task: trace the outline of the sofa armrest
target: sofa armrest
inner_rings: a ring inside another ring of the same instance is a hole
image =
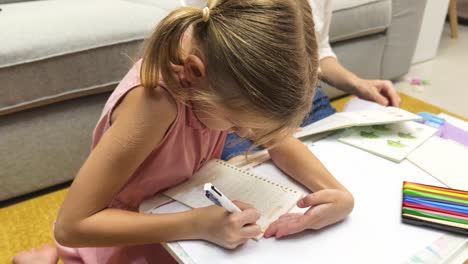
[[[392,0],[392,21],[390,26],[387,31],[387,37],[382,61],[381,74],[381,79],[395,79],[408,72],[411,65],[412,58],[414,54],[420,30],[425,7],[427,0]]]
[[[0,5],[5,4],[6,4],[21,2],[34,1],[38,1],[36,0],[0,0]]]

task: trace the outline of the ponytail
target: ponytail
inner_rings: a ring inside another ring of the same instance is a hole
[[[185,99],[187,95],[181,88],[179,82],[174,75],[171,65],[182,65],[183,63],[181,56],[180,45],[181,40],[184,33],[193,23],[203,22],[203,10],[195,7],[183,7],[172,12],[159,23],[151,37],[147,41],[144,49],[140,77],[142,86],[146,88],[156,88],[162,79],[167,85],[176,98]]]

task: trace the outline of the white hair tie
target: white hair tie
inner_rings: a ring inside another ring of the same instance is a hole
[[[204,7],[202,11],[203,11],[202,19],[205,23],[206,22],[209,20],[210,16],[210,8],[208,7]]]

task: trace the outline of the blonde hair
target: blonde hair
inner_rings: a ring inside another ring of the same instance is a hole
[[[141,83],[146,88],[156,88],[162,78],[173,96],[182,102],[189,100],[199,100],[208,108],[215,105],[221,105],[232,111],[242,113],[253,113],[269,119],[274,125],[271,130],[258,133],[255,139],[256,145],[267,145],[289,134],[300,125],[310,110],[317,80],[318,61],[317,48],[311,9],[307,0],[208,0],[208,8],[182,7],[172,12],[160,22],[146,43],[141,70]],[[170,65],[183,65],[180,47],[182,36],[192,26],[193,38],[203,54],[209,86],[206,91],[195,91],[186,88],[182,88]]]

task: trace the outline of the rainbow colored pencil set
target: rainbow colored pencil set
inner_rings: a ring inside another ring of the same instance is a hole
[[[465,235],[468,235],[468,192],[466,191],[452,189],[421,184],[409,182],[404,182],[403,187],[402,210],[402,221],[405,223],[426,226]]]

